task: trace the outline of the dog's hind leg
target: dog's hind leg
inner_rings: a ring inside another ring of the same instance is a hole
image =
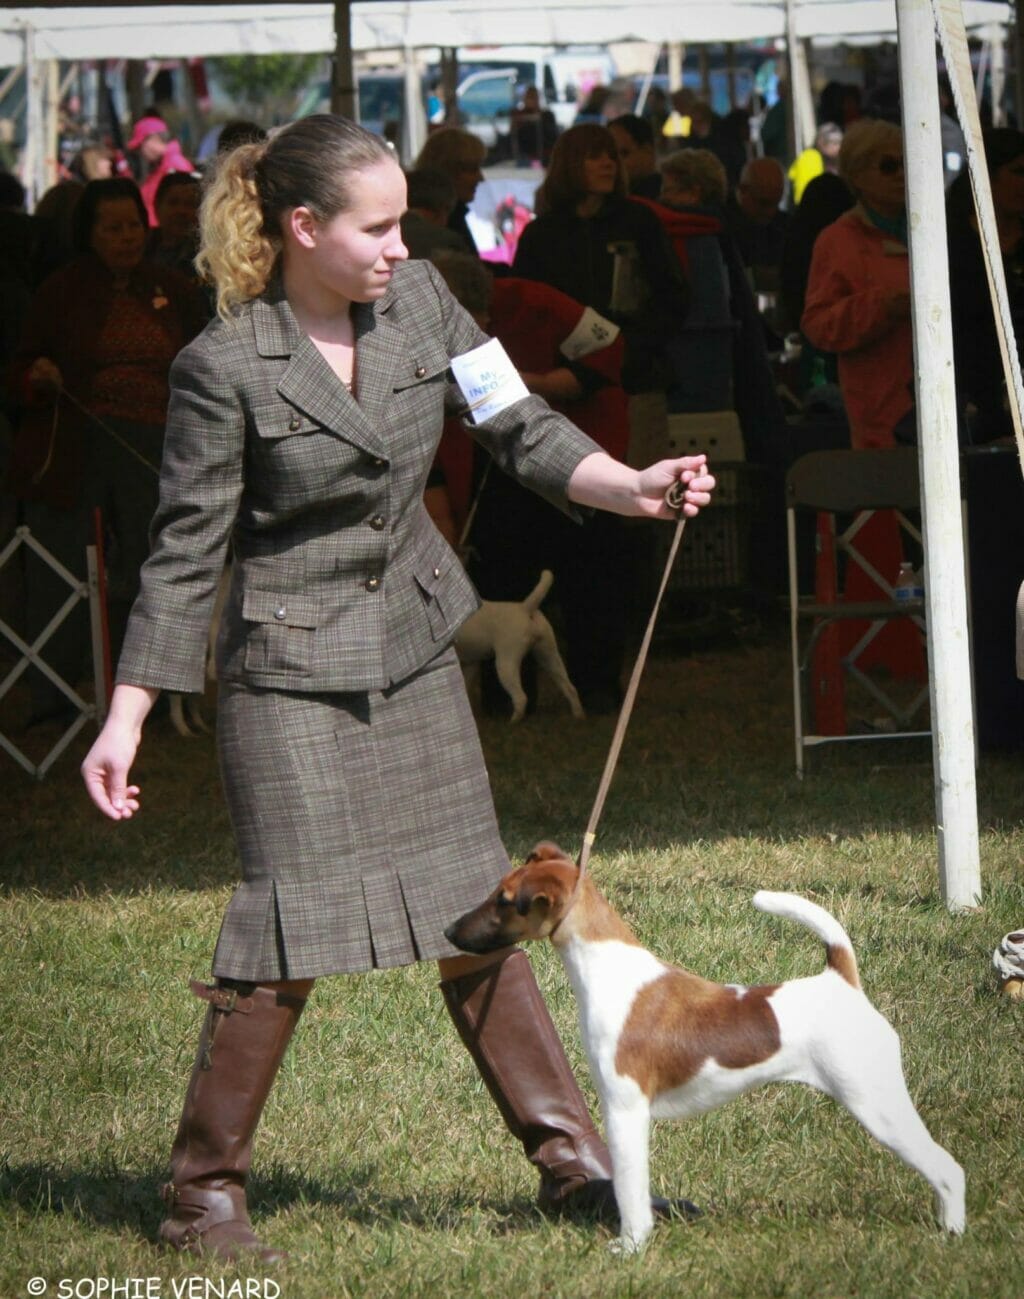
[[[605,1106],[606,1135],[613,1165],[613,1183],[620,1220],[620,1236],[616,1246],[616,1252],[634,1253],[642,1248],[654,1224],[649,1187],[649,1147],[650,1107],[642,1096],[628,1105],[620,1106],[610,1104]]]
[[[869,1050],[858,1049],[856,1035],[850,1039],[850,1049],[857,1054],[848,1060],[825,1060],[826,1072],[819,1085],[850,1111],[872,1136],[928,1181],[935,1192],[937,1216],[942,1227],[951,1234],[961,1234],[966,1228],[965,1181],[963,1170],[947,1151],[935,1142],[917,1111],[907,1089],[902,1068],[899,1038],[889,1024],[878,1014],[869,1045],[861,1038],[860,1046],[869,1046]]]
[[[554,634],[549,625],[538,639],[533,648],[533,654],[538,663],[548,674],[568,703],[573,717],[577,719],[584,719],[585,713],[576,689],[570,679],[554,638]]]
[[[521,721],[525,715],[528,703],[527,696],[521,684],[520,671],[521,655],[498,653],[495,658],[495,669],[500,682],[512,701],[513,709],[511,720],[514,723]]]

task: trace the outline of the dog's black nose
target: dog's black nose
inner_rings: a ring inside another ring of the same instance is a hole
[[[447,940],[454,945],[458,928],[458,922],[456,921],[449,925],[444,931],[444,935]]]

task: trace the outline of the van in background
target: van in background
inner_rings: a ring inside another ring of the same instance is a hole
[[[459,124],[479,137],[488,150],[488,163],[511,158],[511,115],[529,85],[538,87],[544,106],[551,109],[561,131],[573,123],[580,105],[596,85],[609,85],[616,75],[615,62],[604,47],[570,47],[499,46],[459,48],[456,96]],[[397,146],[401,136],[404,90],[404,76],[401,68],[357,69],[358,115],[361,124]],[[309,87],[296,112],[296,118],[330,110],[330,81],[323,76]],[[431,63],[420,77],[425,108],[429,87],[440,81],[440,66]]]

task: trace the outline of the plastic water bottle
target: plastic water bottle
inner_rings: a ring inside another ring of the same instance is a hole
[[[904,561],[901,565],[893,590],[894,599],[899,602],[923,599],[924,593],[922,577],[915,572],[912,563]]]

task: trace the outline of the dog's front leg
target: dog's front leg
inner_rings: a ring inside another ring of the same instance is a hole
[[[633,1253],[642,1249],[654,1223],[649,1190],[649,1146],[650,1106],[642,1094],[625,1104],[610,1102],[605,1107],[607,1138],[613,1166],[613,1183],[620,1219],[620,1236],[613,1248],[619,1253]]]

